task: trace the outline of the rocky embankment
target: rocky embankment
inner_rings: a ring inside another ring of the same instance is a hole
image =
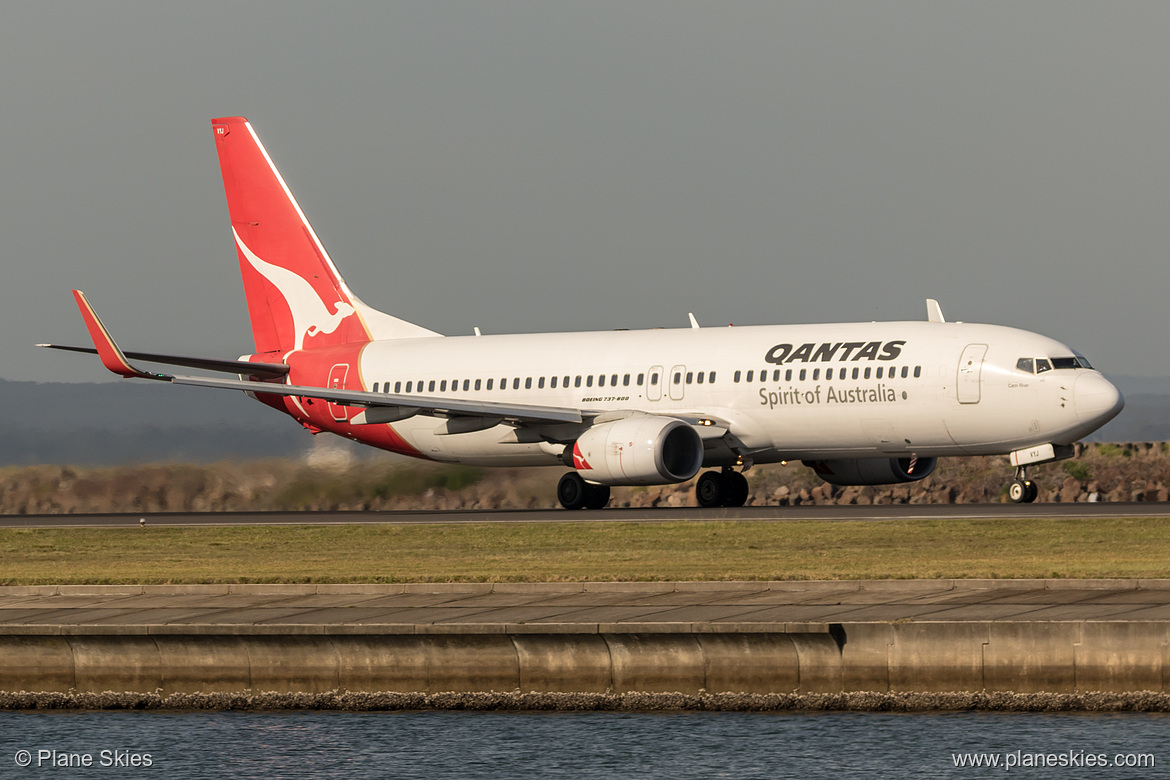
[[[13,467],[0,470],[0,514],[51,514],[107,512],[466,509],[555,507],[555,485],[564,469],[483,469],[435,466],[396,459],[323,463],[292,460],[272,460],[204,465],[177,464],[85,469],[55,466]],[[756,467],[749,471],[750,505],[981,503],[1004,502],[1013,470],[1004,457],[944,459],[932,475],[920,481],[897,486],[835,487],[822,482],[800,463]],[[1128,501],[1167,501],[1170,497],[1170,445],[1163,443],[1079,444],[1077,458],[1036,468],[1028,473],[1040,486],[1039,502]],[[678,485],[613,489],[611,507],[695,506],[693,482]]]

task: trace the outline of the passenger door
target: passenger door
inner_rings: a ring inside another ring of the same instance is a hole
[[[981,397],[981,370],[984,357],[988,347],[984,344],[970,344],[964,349],[959,362],[957,381],[957,397],[960,404],[978,404]]]
[[[327,386],[332,389],[344,389],[346,385],[346,381],[350,364],[336,364],[331,369]],[[333,418],[337,421],[345,421],[348,417],[348,411],[346,407],[329,401],[328,406]]]

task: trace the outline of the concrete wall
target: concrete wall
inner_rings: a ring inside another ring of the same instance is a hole
[[[297,633],[265,627],[164,626],[97,629],[91,626],[0,627],[0,691],[129,691],[162,693],[256,691],[296,692],[361,691],[681,692],[822,693],[861,691],[900,692],[983,691],[1000,692],[1170,691],[1170,622],[1056,621],[1052,622],[892,622],[759,626],[609,625],[590,631],[522,625],[420,627],[403,630],[319,626]]]

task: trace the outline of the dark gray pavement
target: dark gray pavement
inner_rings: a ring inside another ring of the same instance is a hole
[[[880,622],[1053,621],[1170,621],[1170,579],[1151,580],[941,580],[684,583],[575,583],[335,585],[21,586],[0,587],[0,633],[44,632],[166,630],[193,631],[330,632],[381,627],[390,632],[597,631],[637,627],[663,631],[746,630],[789,631],[797,624]]]
[[[628,508],[593,511],[533,510],[423,511],[377,512],[249,512],[85,514],[0,516],[0,528],[132,527],[144,520],[148,526],[229,526],[252,525],[537,523],[560,522],[650,522],[743,520],[777,522],[803,520],[831,522],[921,519],[984,519],[1170,517],[1170,504],[1151,502],[1122,503],[961,504],[806,506],[780,506],[725,508]]]

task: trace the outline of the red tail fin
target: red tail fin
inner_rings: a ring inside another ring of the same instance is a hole
[[[250,124],[242,117],[212,119],[214,133],[257,353],[279,352],[347,343],[361,343],[373,339],[430,336],[438,334],[374,310],[362,303],[348,288]]]

